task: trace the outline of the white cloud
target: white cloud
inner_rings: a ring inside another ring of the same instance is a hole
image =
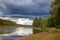
[[[9,17],[0,17],[0,19],[8,20],[16,22],[17,24],[28,25],[32,25],[33,22],[34,21],[27,18],[17,18],[17,19]]]
[[[19,24],[26,25],[32,25],[33,20],[32,20],[25,18],[19,18],[18,20]]]
[[[13,19],[12,18],[8,17],[0,17],[0,19],[9,20]]]
[[[14,18],[8,17],[0,17],[0,19],[7,20],[13,21],[17,23],[18,23],[18,20]]]

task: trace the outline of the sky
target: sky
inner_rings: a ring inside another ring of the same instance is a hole
[[[23,25],[31,25],[29,23],[27,23],[28,21],[31,22],[31,20],[33,21],[32,19],[34,19],[34,17],[42,17],[45,18],[49,16],[49,13],[51,9],[51,6],[50,7],[52,0],[0,0],[0,17],[1,19],[8,19],[9,20],[15,21],[16,23],[23,24]],[[21,22],[21,20],[20,19],[24,19],[24,21],[26,21],[26,22],[23,22],[23,21]],[[21,23],[18,22],[21,22]],[[28,19],[28,20],[27,19]],[[20,20],[20,21],[19,20]],[[27,20],[27,21],[26,21]],[[24,24],[23,23],[24,23]]]

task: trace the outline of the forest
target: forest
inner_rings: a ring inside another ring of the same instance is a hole
[[[14,28],[22,26],[18,24],[15,24],[17,23],[9,20],[0,19],[0,28]]]
[[[44,19],[41,17],[35,17],[35,19],[34,19],[32,27],[35,29],[40,29],[38,30],[46,31],[43,29],[52,28],[60,29],[60,0],[56,0],[52,2],[51,5],[51,9],[49,14],[51,15],[49,17]]]

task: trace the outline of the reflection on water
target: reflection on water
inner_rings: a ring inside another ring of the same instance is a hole
[[[27,35],[33,34],[33,32],[32,28],[28,27],[20,27],[14,30],[16,31],[10,34],[14,35],[13,34],[22,36]]]
[[[16,38],[4,37],[0,37],[0,40],[16,40]]]
[[[0,28],[0,34],[10,33],[15,29],[17,28]]]
[[[33,34],[33,29],[29,27],[18,27],[20,28],[15,28],[17,29],[12,30],[13,32],[9,34],[4,34],[0,35],[0,40],[16,40],[16,38],[24,37],[25,36],[29,36]]]

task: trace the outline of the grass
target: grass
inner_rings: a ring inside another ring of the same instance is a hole
[[[32,36],[24,37],[17,40],[60,40],[60,29],[58,33],[58,31],[50,32],[46,32],[35,34]]]
[[[0,28],[17,28],[19,26],[9,26],[11,25],[6,26],[2,25],[4,26],[0,26]]]
[[[42,35],[38,34],[33,36],[25,40],[60,40],[60,33],[47,33],[45,34],[40,34]]]

